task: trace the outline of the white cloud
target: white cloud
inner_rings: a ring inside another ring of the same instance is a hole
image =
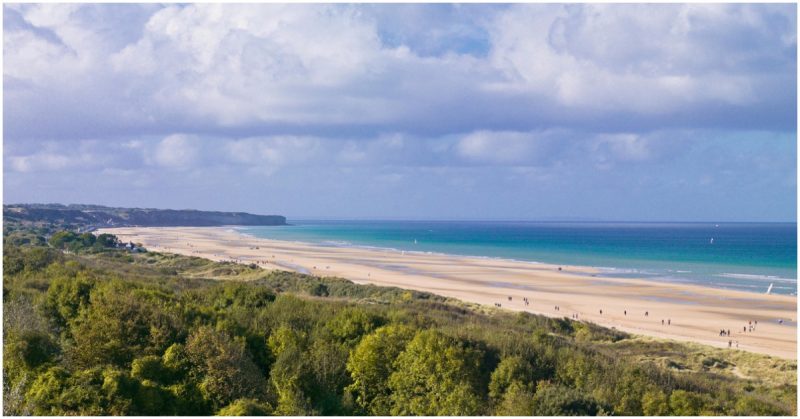
[[[459,155],[469,160],[492,163],[516,163],[523,162],[531,158],[531,154],[536,150],[537,137],[529,133],[513,132],[501,132],[479,131],[467,135],[458,142],[456,148]]]
[[[199,137],[181,134],[173,134],[160,141],[154,149],[151,157],[153,163],[166,168],[172,168],[177,169],[190,167],[197,161],[199,153],[198,148]]]
[[[241,164],[275,168],[289,164],[301,164],[319,156],[324,143],[323,139],[311,137],[279,136],[272,137],[260,137],[226,140],[224,146],[228,157],[231,161]]]
[[[352,8],[329,5],[223,5],[199,4],[166,7],[153,15],[146,26],[143,37],[111,57],[115,69],[128,77],[147,79],[162,85],[156,99],[166,107],[180,107],[197,116],[215,118],[224,126],[250,121],[298,121],[339,120],[343,115],[324,97],[346,86],[367,81],[381,71],[383,57],[376,29]],[[349,110],[369,111],[357,96],[343,99],[339,105]]]
[[[774,17],[771,11],[786,12],[785,7],[774,10],[765,7],[741,5],[593,5],[564,5],[533,6],[519,5],[500,14],[490,29],[492,39],[491,62],[508,75],[510,86],[555,99],[558,103],[570,107],[597,109],[607,112],[617,110],[648,114],[675,112],[686,106],[707,103],[746,105],[762,101],[758,91],[774,88],[775,76],[789,78],[790,60],[779,58],[780,68],[752,71],[766,60],[773,60],[795,49],[797,44],[784,34],[796,32],[796,23],[790,15],[783,16],[793,24],[788,28],[771,28],[768,16]],[[757,45],[739,45],[736,37],[756,39],[749,42]]]
[[[778,104],[795,102],[787,87],[796,85],[796,23],[792,5],[574,5],[454,6],[446,14],[455,25],[439,34],[434,30],[423,31],[425,35],[404,33],[425,25],[413,16],[435,16],[437,8],[424,6],[395,6],[408,21],[390,25],[378,6],[346,5],[234,5],[230,4],[146,5],[49,5],[6,5],[8,15],[20,21],[4,29],[4,75],[7,81],[7,129],[10,136],[43,137],[42,131],[86,139],[88,129],[105,129],[110,135],[244,129],[251,133],[289,126],[291,135],[321,135],[340,128],[369,127],[371,135],[386,132],[439,135],[493,129],[530,130],[555,126],[583,126],[607,115],[624,132],[625,118],[645,117],[648,129],[660,129],[662,124],[719,125],[714,116],[733,110],[757,126],[777,124],[758,112],[773,114]],[[34,123],[46,105],[53,116],[46,125]],[[675,115],[689,115],[688,121],[676,122]]]
[[[4,154],[6,163],[13,171],[26,173],[67,171],[71,170],[90,171],[102,166],[113,160],[112,156],[102,152],[102,143],[94,140],[85,140],[67,147],[55,142],[47,142],[41,145],[36,152],[9,152],[8,148]]]

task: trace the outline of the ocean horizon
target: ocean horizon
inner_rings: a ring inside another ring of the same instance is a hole
[[[288,226],[250,227],[235,227],[239,232],[261,238],[300,242],[324,246],[359,247],[404,251],[508,259],[538,263],[590,266],[599,269],[599,276],[618,277],[693,284],[765,294],[769,288],[773,294],[797,295],[797,263],[796,222],[653,222],[533,221],[349,220],[287,219]]]

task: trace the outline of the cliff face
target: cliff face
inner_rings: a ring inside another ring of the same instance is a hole
[[[286,218],[278,215],[258,215],[241,212],[223,212],[188,210],[171,210],[128,208],[115,208],[90,205],[73,205],[67,206],[55,204],[21,204],[19,205],[4,205],[3,212],[5,218],[11,220],[89,225],[97,227],[120,226],[211,226],[234,225],[259,226],[286,225]]]

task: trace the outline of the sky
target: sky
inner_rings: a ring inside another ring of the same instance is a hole
[[[636,5],[558,4],[263,5],[7,4],[3,5],[3,203],[89,203],[115,206],[240,211],[304,218],[722,221],[796,221],[797,206],[797,25],[795,4]]]

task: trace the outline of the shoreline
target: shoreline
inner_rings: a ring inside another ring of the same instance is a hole
[[[139,242],[152,250],[207,258],[214,260],[256,264],[264,269],[289,270],[320,276],[337,276],[362,284],[366,283],[424,291],[465,301],[555,317],[571,317],[634,334],[692,342],[727,348],[730,340],[732,350],[738,349],[797,360],[796,296],[775,294],[769,295],[683,283],[664,283],[639,279],[599,276],[596,268],[553,264],[486,257],[476,257],[375,248],[328,246],[260,238],[237,231],[231,227],[123,227],[97,230],[117,235],[122,240]],[[748,322],[758,322],[755,331],[748,331]],[[718,335],[720,330],[731,331],[730,337]]]
[[[575,272],[589,272],[598,277],[667,282],[677,284],[695,285],[706,288],[740,291],[755,294],[766,293],[771,283],[779,285],[773,288],[794,290],[788,293],[780,292],[772,292],[771,294],[797,297],[797,278],[770,275],[730,272],[706,275],[716,277],[718,281],[728,279],[743,279],[763,282],[762,286],[740,284],[722,283],[704,283],[688,277],[675,276],[672,274],[691,273],[693,271],[667,269],[667,272],[653,272],[651,267],[620,267],[565,262],[560,265],[580,269]],[[556,266],[560,263],[539,260],[519,259],[503,256],[490,256],[465,253],[450,253],[443,251],[429,251],[405,249],[393,247],[361,244],[356,244],[351,242],[330,240],[322,242],[307,241],[283,238],[275,239],[260,237],[247,231],[248,226],[229,225],[214,227],[228,229],[238,234],[253,239],[271,240],[325,248],[346,248],[425,255],[431,255],[494,260],[537,265],[547,265]],[[793,284],[793,287],[786,287],[781,284]],[[753,291],[756,287],[761,291]]]

